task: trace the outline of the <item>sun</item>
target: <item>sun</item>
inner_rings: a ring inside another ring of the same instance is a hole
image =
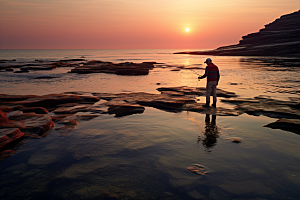
[[[188,28],[186,28],[186,32],[189,32],[191,30]]]

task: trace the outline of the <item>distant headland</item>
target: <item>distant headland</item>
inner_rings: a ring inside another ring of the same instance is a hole
[[[173,54],[187,54],[204,55],[227,56],[273,56],[296,57],[300,57],[300,10],[293,13],[281,16],[280,18],[269,24],[265,25],[265,28],[262,29],[255,33],[252,33],[242,37],[238,44],[220,47],[216,49],[207,51],[183,52],[178,52]]]

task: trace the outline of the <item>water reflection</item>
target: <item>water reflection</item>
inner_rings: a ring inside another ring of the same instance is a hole
[[[216,146],[217,142],[217,138],[219,137],[219,129],[217,125],[216,124],[216,115],[212,115],[211,121],[210,118],[210,114],[206,114],[205,119],[205,126],[204,135],[198,137],[198,144],[201,140],[203,146],[205,147],[205,151],[207,152],[211,152],[213,147]]]

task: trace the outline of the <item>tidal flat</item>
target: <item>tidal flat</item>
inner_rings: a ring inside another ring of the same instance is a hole
[[[53,63],[65,59],[99,60],[116,63],[132,62],[137,63],[152,62],[154,66],[147,75],[129,76],[106,73],[89,73],[83,74],[67,73],[77,66],[65,66],[46,70],[29,69],[27,73],[15,73],[3,70],[0,74],[1,95],[1,107],[11,107],[20,104],[21,100],[12,104],[6,95],[32,96],[23,104],[24,114],[28,105],[34,105],[41,100],[43,95],[57,94],[76,98],[79,102],[67,102],[45,106],[49,113],[38,115],[50,115],[54,126],[40,135],[26,130],[25,137],[9,149],[14,152],[0,162],[0,199],[298,199],[300,182],[300,145],[299,124],[299,98],[300,87],[298,79],[300,66],[298,60],[293,58],[229,57],[212,56],[213,61],[220,69],[221,76],[217,108],[203,109],[205,81],[198,81],[197,76],[204,73],[204,56],[182,55],[171,54],[177,50],[117,50],[63,51],[57,52],[49,50],[37,52],[1,52],[2,67],[9,63],[17,63],[22,66],[34,63]],[[84,61],[72,61],[74,65]],[[13,70],[19,70],[20,66],[16,66]]]

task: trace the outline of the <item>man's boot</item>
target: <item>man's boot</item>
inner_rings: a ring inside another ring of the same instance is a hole
[[[208,108],[209,107],[209,103],[205,103],[207,104],[203,105],[203,107],[207,107]]]
[[[216,107],[216,102],[213,102],[212,107]]]

